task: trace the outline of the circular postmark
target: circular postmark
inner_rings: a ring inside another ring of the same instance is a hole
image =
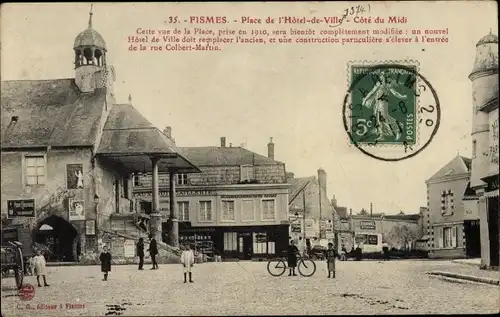
[[[351,65],[349,71],[349,88],[344,98],[343,109],[343,119],[344,127],[352,144],[365,154],[373,158],[385,161],[399,161],[415,156],[428,146],[436,134],[440,124],[441,112],[439,99],[434,89],[427,79],[418,72],[417,66],[410,63],[401,64],[397,63],[373,64],[360,63]]]
[[[29,284],[23,284],[21,288],[19,289],[18,294],[21,300],[26,301],[32,300],[35,295],[35,289],[33,285]]]

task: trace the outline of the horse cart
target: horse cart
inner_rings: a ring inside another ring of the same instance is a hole
[[[21,226],[7,226],[1,228],[1,267],[2,277],[8,277],[13,270],[17,287],[21,288],[23,284],[23,280],[26,270],[26,264],[29,257],[33,255],[29,234],[30,234],[29,229]]]

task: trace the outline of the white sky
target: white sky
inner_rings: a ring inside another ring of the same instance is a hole
[[[169,4],[151,3],[99,3],[94,6],[93,26],[106,40],[108,51],[108,63],[115,66],[117,78],[115,91],[119,102],[126,102],[130,92],[135,107],[159,129],[169,125],[179,146],[217,146],[222,135],[236,146],[245,142],[248,149],[266,155],[269,137],[274,137],[276,159],[286,163],[286,168],[298,177],[316,175],[317,168],[322,167],[328,172],[328,195],[335,194],[339,204],[358,211],[373,202],[374,212],[396,213],[402,210],[407,213],[418,213],[418,207],[427,205],[425,180],[458,154],[469,157],[471,152],[471,84],[467,77],[472,69],[476,42],[491,30],[498,30],[496,2],[469,2],[370,3],[371,16],[408,16],[408,24],[375,26],[380,27],[429,28],[449,28],[450,44],[350,45],[243,45],[225,46],[223,52],[129,52],[126,40],[138,27],[147,28],[168,27],[164,22],[170,15],[227,15],[231,20],[246,15],[259,17],[292,15],[338,16],[347,7],[348,3],[250,3]],[[442,119],[439,131],[433,142],[422,152],[413,158],[397,162],[381,162],[368,157],[349,145],[342,123],[342,102],[347,86],[346,63],[353,60],[399,60],[407,58],[419,60],[421,72],[433,85],[441,101]],[[87,27],[89,4],[2,4],[1,35],[2,43],[1,80],[70,78],[74,76],[72,46],[76,35]]]

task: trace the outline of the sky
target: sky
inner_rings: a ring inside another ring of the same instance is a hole
[[[135,34],[137,28],[169,28],[165,22],[170,16],[224,15],[237,20],[243,15],[255,17],[280,16],[338,16],[348,7],[347,3],[165,3],[99,3],[94,5],[93,26],[106,40],[109,62],[116,70],[115,94],[119,103],[126,103],[130,93],[134,106],[158,128],[171,127],[178,146],[218,146],[222,135],[235,147],[243,143],[247,149],[265,155],[270,137],[274,139],[276,159],[286,164],[286,170],[300,177],[317,175],[317,169],[322,168],[327,172],[329,197],[335,196],[339,205],[358,211],[373,204],[373,212],[391,214],[400,212],[417,213],[420,206],[426,206],[426,180],[458,154],[471,157],[472,99],[471,83],[468,78],[473,66],[477,41],[492,30],[498,30],[496,2],[469,1],[465,2],[372,2],[369,7],[371,16],[407,16],[407,25],[386,25],[382,26],[428,29],[449,28],[449,44],[397,44],[343,45],[307,44],[266,45],[248,44],[225,46],[221,52],[128,52],[127,37]],[[350,144],[342,122],[342,104],[347,88],[347,62],[362,60],[399,60],[418,59],[421,73],[431,82],[441,101],[441,125],[432,143],[420,153],[412,158],[396,162],[384,162],[368,157]],[[72,3],[56,4],[23,4],[2,4],[1,35],[2,40],[1,79],[8,80],[74,78],[73,60],[73,43],[76,36],[87,27],[89,4]],[[346,28],[372,28],[381,26],[345,24]],[[250,25],[249,29],[271,27]],[[308,26],[295,25],[304,30]]]

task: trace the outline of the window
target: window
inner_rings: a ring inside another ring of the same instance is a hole
[[[473,140],[472,147],[472,158],[475,158],[476,156],[477,147],[477,143],[476,140]]]
[[[176,175],[177,177],[177,185],[187,185],[188,183],[188,181],[187,174],[178,174]]]
[[[450,190],[446,190],[442,192],[441,197],[441,211],[443,215],[450,215],[453,213],[454,205],[454,195],[452,191]]]
[[[241,181],[244,181],[251,180],[255,179],[254,174],[254,167],[250,165],[244,165],[240,167]]]
[[[224,251],[236,251],[238,250],[237,237],[237,233],[235,232],[225,232],[224,235]]]
[[[378,243],[378,236],[376,235],[367,235],[367,244],[370,245],[377,245]]]
[[[452,228],[450,227],[447,227],[443,228],[443,236],[444,246],[445,248],[449,248],[453,246],[453,242]]]
[[[255,220],[254,212],[255,214],[254,205],[254,200],[242,200],[242,211],[241,220],[244,221],[250,221]]]
[[[226,221],[234,221],[235,219],[235,202],[233,201],[222,201],[222,211],[221,220]]]
[[[275,201],[272,199],[267,200],[266,198],[266,200],[262,200],[262,219],[265,220],[274,220],[275,218]]]
[[[26,185],[41,185],[45,184],[45,160],[44,156],[25,156],[25,165]]]
[[[189,221],[189,202],[178,202],[178,212],[179,218],[178,216],[178,221]]]
[[[212,214],[211,201],[200,201],[200,221],[212,221]]]
[[[136,173],[133,177],[133,182],[134,186],[142,186],[141,177],[141,175],[137,174]]]
[[[253,252],[256,254],[266,254],[268,250],[267,249],[267,234],[265,233],[253,233]]]

